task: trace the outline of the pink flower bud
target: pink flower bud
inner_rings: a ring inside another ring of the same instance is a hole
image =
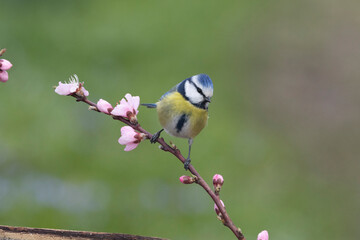
[[[214,206],[214,210],[219,217],[221,214],[221,213],[217,205],[215,203]],[[224,208],[225,206],[222,200],[220,200],[220,201],[223,206]]]
[[[145,139],[146,135],[145,134],[136,132],[132,127],[128,126],[125,126],[121,128],[121,136],[118,141],[120,145],[126,145],[124,151],[130,151],[136,148],[140,142],[144,139]]]
[[[213,183],[215,191],[215,194],[218,195],[222,186],[224,182],[224,180],[222,176],[223,175],[217,174],[216,173],[213,177]]]
[[[261,232],[258,234],[257,240],[268,240],[269,238],[268,232],[265,230]]]
[[[56,87],[55,92],[60,95],[70,95],[74,93],[79,96],[82,97],[88,96],[89,94],[89,92],[83,87],[83,83],[80,83],[77,75],[75,74],[69,78],[69,83],[63,83],[59,82],[59,85]]]
[[[8,80],[8,72],[5,70],[9,70],[12,66],[12,65],[8,60],[4,59],[0,59],[0,81],[3,82],[7,82]],[[5,52],[4,48],[3,50],[2,48],[2,53]]]
[[[184,175],[180,177],[179,180],[184,184],[191,184],[195,182],[196,180],[196,178],[194,177]]]
[[[12,66],[11,62],[5,59],[0,59],[0,70],[9,70]]]
[[[131,123],[136,124],[137,122],[137,120],[136,115],[137,115],[139,111],[137,110],[139,106],[140,100],[139,96],[134,96],[134,97],[130,94],[129,93],[125,95],[126,101],[123,97],[118,105],[117,104],[113,110],[112,110],[111,114],[115,116],[119,116],[123,117],[128,118]]]
[[[106,101],[102,99],[100,99],[97,103],[97,109],[102,112],[108,114],[113,110],[113,108],[111,104]]]
[[[8,75],[7,71],[3,70],[0,70],[0,81],[3,82],[7,82],[8,80]]]

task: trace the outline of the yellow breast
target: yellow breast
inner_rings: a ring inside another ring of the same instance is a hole
[[[208,111],[204,109],[198,108],[196,107],[186,100],[184,98],[180,93],[176,92],[166,95],[162,100],[157,103],[157,109],[159,120],[164,129],[169,133],[173,135],[178,137],[189,138],[193,138],[200,133],[201,130],[206,126],[208,118]],[[179,120],[183,117],[181,116],[186,116],[186,121],[184,121],[183,126],[179,132]]]

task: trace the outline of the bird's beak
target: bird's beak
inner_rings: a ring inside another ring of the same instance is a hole
[[[206,96],[205,101],[211,103],[211,100],[208,96],[207,98]]]

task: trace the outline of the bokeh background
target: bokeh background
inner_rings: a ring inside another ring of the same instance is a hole
[[[83,80],[93,102],[103,98],[114,104],[128,92],[140,96],[142,102],[154,102],[166,91],[181,80],[198,73],[207,73],[213,80],[215,89],[207,128],[195,139],[192,156],[195,167],[209,183],[215,173],[223,174],[225,181],[221,196],[234,223],[241,227],[247,239],[254,239],[261,230],[268,229],[271,239],[357,239],[360,220],[359,158],[360,154],[360,70],[360,5],[358,0],[332,1],[319,0],[269,1],[79,1],[40,1],[0,0],[0,47],[8,50],[3,57],[13,62],[9,82],[0,84],[0,224],[7,225],[125,233],[176,239],[234,239],[232,233],[217,220],[209,197],[198,186],[181,184],[177,178],[185,173],[179,161],[145,141],[135,150],[127,153],[117,142],[122,124],[104,115],[89,111],[85,104],[75,102],[73,98],[56,95],[52,87],[75,73]],[[160,128],[155,111],[140,108],[139,119],[145,129],[154,133]],[[188,141],[165,136],[165,140],[173,140],[186,155]]]

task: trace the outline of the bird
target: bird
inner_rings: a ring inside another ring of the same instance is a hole
[[[150,138],[151,143],[155,143],[163,130],[174,137],[187,138],[189,146],[188,152],[188,156],[184,163],[185,170],[188,170],[191,161],[190,156],[191,148],[193,143],[193,139],[198,135],[207,124],[208,118],[208,107],[213,95],[213,83],[209,76],[205,74],[197,74],[182,81],[172,88],[169,91],[162,95],[158,102],[149,104],[140,104],[149,108],[156,108],[160,124],[164,127]]]

